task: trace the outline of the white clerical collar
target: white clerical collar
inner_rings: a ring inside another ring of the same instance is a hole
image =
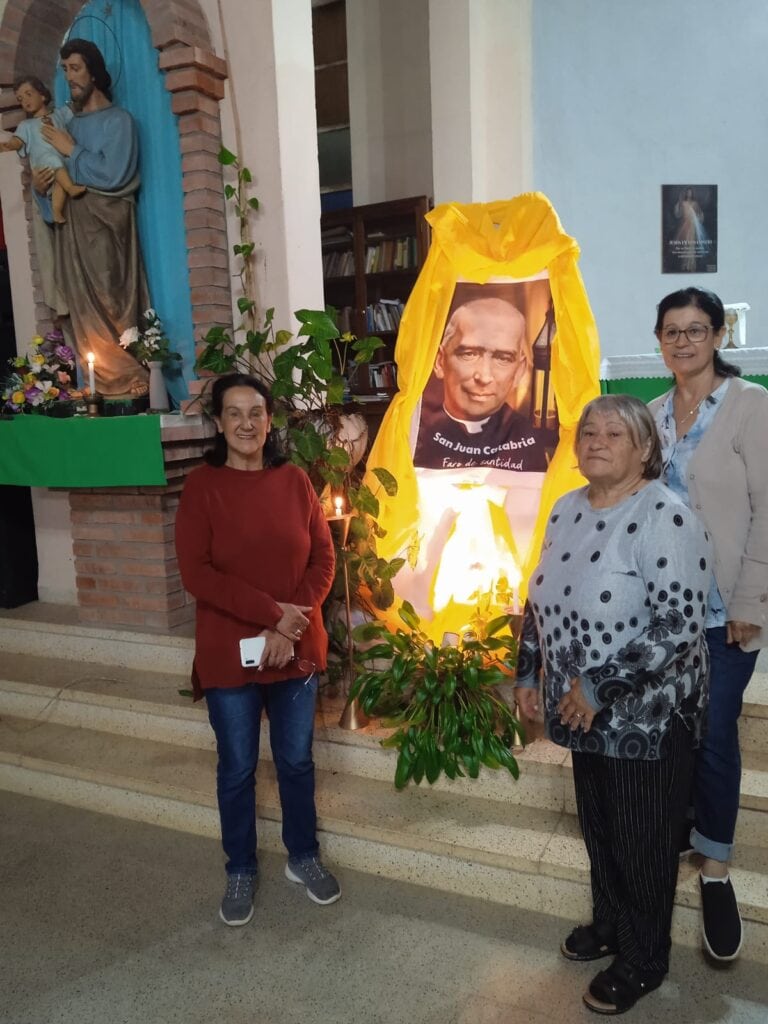
[[[484,427],[489,421],[490,417],[486,417],[485,419],[468,421],[454,417],[443,407],[443,410],[446,416],[453,421],[462,425],[469,434],[477,434],[481,432]]]

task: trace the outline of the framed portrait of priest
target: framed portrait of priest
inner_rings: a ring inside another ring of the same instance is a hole
[[[557,409],[551,379],[551,347],[556,328],[548,275],[531,280],[456,284],[430,377],[412,421],[413,464],[417,469],[456,470],[486,467],[515,472],[545,473],[558,439]]]

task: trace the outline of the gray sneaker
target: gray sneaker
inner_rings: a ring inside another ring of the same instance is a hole
[[[254,912],[253,900],[255,887],[255,876],[249,873],[241,873],[227,875],[227,887],[221,903],[219,914],[221,919],[226,925],[235,927],[246,925],[252,919]]]
[[[342,896],[339,884],[335,877],[324,867],[317,855],[301,859],[289,858],[285,868],[285,875],[288,880],[304,885],[308,897],[317,904],[326,905],[336,902]]]

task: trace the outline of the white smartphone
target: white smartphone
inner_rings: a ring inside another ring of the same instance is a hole
[[[241,666],[248,668],[259,668],[266,644],[266,640],[264,636],[255,636],[257,637],[244,638],[239,641],[240,650]]]

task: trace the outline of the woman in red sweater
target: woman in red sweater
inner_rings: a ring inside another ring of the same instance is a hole
[[[322,509],[306,474],[280,455],[271,428],[272,401],[267,388],[253,376],[232,373],[215,381],[212,390],[212,410],[218,433],[205,465],[193,471],[186,481],[176,520],[176,545],[183,585],[197,599],[195,656],[192,676],[196,699],[205,696],[218,750],[217,793],[228,880],[219,915],[228,926],[244,925],[253,917],[253,895],[257,878],[255,803],[255,778],[262,711],[266,708],[283,815],[282,837],[288,851],[286,878],[304,885],[309,898],[327,905],[340,898],[339,884],[318,859],[312,742],[318,671],[326,667],[327,639],[320,608],[334,577],[334,548]],[[239,641],[258,636],[265,640],[259,664],[245,668]]]

